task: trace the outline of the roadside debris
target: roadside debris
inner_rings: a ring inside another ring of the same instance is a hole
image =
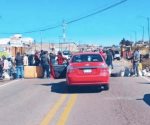
[[[111,73],[111,77],[130,77],[134,76],[133,77],[135,76],[134,73],[132,66],[132,65],[131,61],[130,61],[123,59],[119,60],[121,61],[117,61],[117,60],[113,62],[114,64],[114,69],[112,69]],[[147,68],[144,64],[144,68],[142,63],[141,62],[139,65],[139,76],[143,76],[150,77],[150,66],[147,66]]]

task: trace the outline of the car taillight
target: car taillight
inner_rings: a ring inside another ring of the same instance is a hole
[[[101,68],[99,69],[108,69],[108,66],[105,64],[103,64],[97,67]]]
[[[71,73],[74,72],[75,68],[76,67],[68,66],[67,71],[67,73]]]
[[[109,74],[109,73],[108,69],[101,69],[100,74],[100,76],[108,76]]]
[[[99,66],[100,70],[100,76],[108,76],[109,72],[108,67],[106,64],[102,64],[104,65]]]

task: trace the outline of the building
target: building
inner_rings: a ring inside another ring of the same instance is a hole
[[[17,52],[20,52],[22,54],[29,51],[31,48],[32,50],[32,45],[34,41],[34,39],[32,38],[24,37],[20,34],[14,34],[16,35],[9,37],[11,38],[1,38],[0,41],[1,50],[2,50],[6,52],[11,56],[15,56]]]

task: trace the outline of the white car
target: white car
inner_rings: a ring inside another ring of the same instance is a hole
[[[71,52],[68,50],[64,50],[62,53],[63,57],[64,57],[69,60],[71,56]]]
[[[116,50],[115,52],[114,50],[114,59],[120,60],[121,58],[120,52]]]

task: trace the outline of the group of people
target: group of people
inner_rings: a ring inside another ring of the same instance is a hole
[[[114,54],[112,50],[110,49],[106,51],[104,51],[101,49],[100,48],[99,52],[102,56],[106,62],[106,63],[108,66],[109,67],[113,69],[113,64]]]
[[[0,60],[0,76],[2,79],[4,72],[6,75],[6,73],[11,77],[16,79],[23,78],[24,78],[24,66],[41,66],[43,70],[43,74],[42,78],[49,78],[50,76],[50,72],[51,66],[55,64],[61,65],[66,61],[67,63],[67,59],[64,57],[63,56],[61,52],[56,53],[54,48],[53,47],[50,53],[47,52],[49,51],[40,50],[42,51],[36,51],[35,54],[26,55],[28,54],[21,55],[21,54],[19,51],[16,55],[16,57],[12,58],[6,58],[4,55]]]
[[[9,76],[11,78],[15,79],[24,78],[24,66],[41,66],[43,70],[43,74],[42,78],[48,78],[50,77],[50,73],[51,69],[54,64],[62,65],[65,61],[67,64],[68,60],[64,57],[60,51],[58,51],[57,55],[54,48],[52,48],[50,53],[47,52],[49,51],[42,51],[44,50],[38,51],[36,51],[35,54],[26,55],[28,54],[21,55],[21,54],[19,51],[16,55],[16,57],[12,58],[6,58],[4,55],[1,59],[0,57],[0,78],[3,78],[4,76],[4,74]],[[141,58],[140,54],[139,49],[136,49],[133,53],[132,61],[133,65],[133,75],[139,76],[139,69],[138,69]],[[107,66],[113,69],[113,64],[114,54],[112,50],[102,51],[104,50],[100,49],[99,52],[103,57],[105,59]]]
[[[132,56],[132,62],[133,68],[132,66],[133,71],[132,75],[135,76],[139,76],[139,64],[141,61],[141,56],[140,52],[138,48],[136,48],[133,53]],[[106,63],[108,66],[109,67],[113,69],[113,63],[114,55],[113,50],[110,49],[106,51],[106,52],[100,49],[99,52],[103,57],[105,59]]]

